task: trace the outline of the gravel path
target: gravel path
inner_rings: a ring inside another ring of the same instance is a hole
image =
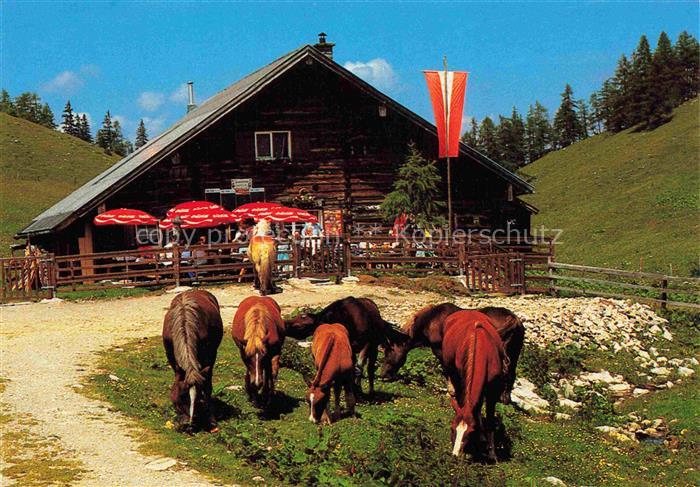
[[[44,438],[56,438],[67,451],[72,452],[88,472],[79,480],[78,485],[160,486],[165,485],[212,485],[202,475],[180,466],[161,471],[151,470],[145,466],[156,459],[138,452],[138,442],[129,436],[130,422],[126,417],[109,409],[106,403],[88,398],[79,393],[80,382],[94,371],[95,353],[132,339],[159,335],[165,310],[174,295],[165,294],[109,301],[42,303],[1,307],[0,312],[0,377],[8,380],[2,401],[13,415],[30,415],[37,423],[31,427],[33,433]],[[342,285],[316,286],[294,280],[284,287],[285,292],[274,297],[286,311],[302,305],[324,305],[346,295],[367,296],[376,300],[379,305],[398,302],[404,305],[419,306],[437,298],[428,294],[411,293],[347,283]],[[233,286],[212,290],[221,303],[224,322],[230,323],[238,303],[252,291],[249,287]]]

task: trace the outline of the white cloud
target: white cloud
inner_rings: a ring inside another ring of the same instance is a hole
[[[114,114],[116,115],[111,115],[111,120],[113,124],[116,121],[118,121],[125,136],[129,136],[127,134],[127,125],[130,125],[131,123],[127,117],[122,115],[118,115]]]
[[[93,78],[99,76],[100,71],[98,66],[94,65],[85,65],[80,68],[78,72],[71,70],[66,70],[61,72],[53,78],[41,86],[44,91],[67,95],[71,94],[82,88],[86,81],[86,78]]]
[[[186,83],[183,83],[177,87],[172,93],[169,98],[171,102],[180,103],[188,103],[188,88]]]
[[[90,64],[91,65],[85,65],[81,66],[80,71],[80,73],[87,77],[95,77],[99,76],[100,72],[100,70],[99,66]]]
[[[138,98],[138,104],[145,110],[150,111],[154,111],[161,107],[165,101],[165,96],[163,93],[146,91],[141,93]]]
[[[161,133],[165,125],[166,121],[166,116],[159,116],[154,118],[148,117],[142,117],[148,133],[150,139],[151,138]]]
[[[377,58],[366,62],[358,61],[353,62],[349,61],[344,64],[344,67],[380,90],[389,90],[397,86],[398,78],[391,65],[384,59]]]
[[[75,92],[84,85],[84,80],[74,71],[67,70],[60,73],[50,80],[42,85],[43,90],[50,92],[65,94],[69,94]]]

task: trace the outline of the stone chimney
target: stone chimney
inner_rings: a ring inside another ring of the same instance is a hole
[[[331,59],[333,59],[333,51],[334,43],[328,43],[326,40],[327,34],[323,32],[318,34],[319,42],[313,46],[326,56]]]
[[[188,100],[187,111],[188,113],[194,109],[196,107],[194,95],[194,88],[193,83],[192,81],[188,81],[187,85],[188,91]]]

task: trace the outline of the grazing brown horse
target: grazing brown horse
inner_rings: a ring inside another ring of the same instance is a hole
[[[485,433],[488,445],[487,457],[491,462],[496,460],[494,435],[495,429],[495,406],[504,386],[504,379],[502,367],[505,351],[497,331],[493,328],[485,314],[470,309],[452,313],[445,321],[445,331],[442,349],[442,355],[451,381],[455,387],[455,395],[452,399],[452,405],[455,411],[455,417],[451,424],[453,449],[452,454],[459,457],[470,437],[477,433]],[[484,401],[486,405],[486,422],[482,425],[481,410]]]
[[[423,308],[404,324],[402,330],[404,335],[395,341],[390,341],[385,349],[385,357],[381,373],[381,377],[388,380],[393,379],[400,368],[405,362],[409,351],[416,347],[429,346],[440,362],[444,364],[442,357],[442,347],[445,320],[452,314],[463,309],[451,303],[443,303],[438,305],[430,305]],[[499,307],[486,307],[479,310],[486,315],[493,326],[498,332],[506,350],[507,358],[505,371],[507,378],[501,403],[510,404],[511,400],[510,396],[516,377],[516,369],[518,361],[524,342],[525,329],[520,319],[508,309]]]
[[[239,305],[233,319],[232,328],[232,337],[239,349],[243,363],[246,367],[245,383],[246,391],[251,401],[258,402],[261,398],[263,406],[267,407],[274,394],[276,378],[278,374],[280,357],[285,335],[285,329],[279,306],[272,298],[266,297],[251,296],[244,299]]]
[[[251,239],[248,250],[249,257],[254,266],[254,286],[259,289],[261,295],[273,294],[278,291],[273,282],[273,268],[276,256],[276,246],[275,239],[270,234],[270,225],[267,220],[263,219],[255,226],[253,237]]]
[[[354,414],[355,400],[353,382],[354,370],[353,355],[350,343],[348,331],[342,324],[320,324],[314,333],[312,343],[312,353],[317,370],[315,377],[308,385],[307,399],[310,410],[309,420],[316,423],[330,424],[331,420],[328,415],[328,406],[332,386],[335,396],[335,408],[334,419],[338,419],[341,413],[340,400],[341,389],[344,389],[346,405],[350,414]]]
[[[172,301],[170,307],[165,316],[162,334],[163,342],[167,359],[175,374],[170,396],[181,424],[189,423],[191,427],[198,423],[205,423],[210,431],[216,432],[216,421],[211,408],[212,380],[213,367],[216,360],[217,351],[223,337],[223,328],[218,301],[211,293],[201,290],[190,290],[177,295]]]
[[[401,334],[388,322],[382,319],[378,308],[372,300],[364,298],[347,297],[334,302],[319,312],[314,314],[304,313],[285,321],[287,335],[297,339],[303,339],[312,335],[318,326],[324,323],[338,323],[346,327],[348,332],[353,354],[359,354],[359,366],[356,371],[357,377],[356,387],[360,388],[360,380],[365,363],[367,364],[367,373],[369,384],[369,394],[374,395],[374,384],[378,346],[385,346],[389,340],[397,341],[401,340]]]

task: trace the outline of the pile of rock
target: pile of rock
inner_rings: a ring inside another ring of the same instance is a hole
[[[672,449],[678,448],[679,439],[675,436],[669,434],[669,429],[667,424],[663,418],[651,419],[640,419],[636,414],[632,413],[629,416],[631,421],[621,426],[599,426],[595,429],[618,441],[623,442],[645,442],[667,446]]]
[[[469,298],[458,300],[457,304],[464,307],[503,306],[512,310],[522,319],[527,329],[527,341],[540,346],[546,346],[552,344],[556,346],[577,345],[582,347],[594,344],[605,350],[611,349],[616,352],[623,349],[634,351],[642,349],[642,340],[661,337],[672,341],[672,335],[667,328],[667,320],[660,317],[647,305],[619,300],[599,298],[555,298],[536,296],[524,296],[522,297],[494,299],[473,299]]]

